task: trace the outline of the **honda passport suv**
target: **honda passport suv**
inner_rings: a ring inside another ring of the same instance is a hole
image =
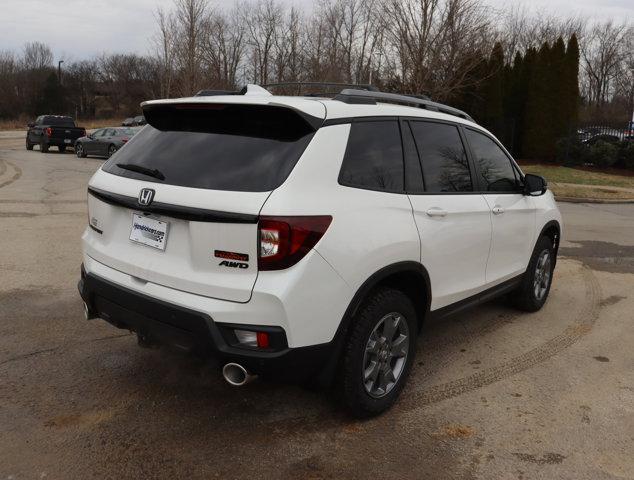
[[[241,386],[257,375],[290,381],[337,385],[347,408],[356,416],[376,415],[390,407],[403,389],[416,354],[417,337],[425,320],[443,316],[507,293],[521,310],[532,312],[544,306],[552,281],[563,221],[543,178],[524,174],[498,140],[463,112],[426,99],[359,88],[344,89],[332,98],[279,96],[252,84],[239,93],[211,92],[190,98],[151,101],[141,104],[148,124],[95,173],[88,185],[89,224],[83,235],[83,262],[79,287],[87,318],[100,318],[137,334],[140,345],[167,344],[185,350],[210,354],[220,360],[226,381]]]

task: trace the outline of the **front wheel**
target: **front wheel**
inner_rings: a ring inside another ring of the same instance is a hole
[[[351,330],[344,353],[342,377],[343,397],[346,407],[354,417],[368,417],[380,414],[386,410],[396,401],[406,382],[415,355],[417,326],[416,312],[409,298],[400,291],[389,288],[380,288],[373,293],[352,320]]]
[[[517,307],[528,312],[534,312],[540,310],[546,302],[552,283],[555,261],[555,251],[551,240],[547,237],[541,237],[538,241],[536,245],[521,285],[514,294],[515,296],[514,300]]]

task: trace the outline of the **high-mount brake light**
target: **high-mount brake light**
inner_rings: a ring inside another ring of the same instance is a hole
[[[259,250],[258,267],[261,271],[285,269],[296,264],[318,243],[328,228],[332,220],[332,216],[261,216],[258,225],[259,233]]]

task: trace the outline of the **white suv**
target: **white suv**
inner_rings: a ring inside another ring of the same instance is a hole
[[[224,364],[223,375],[232,384],[241,386],[256,375],[339,385],[345,403],[354,415],[365,416],[381,413],[393,403],[404,386],[414,358],[418,334],[424,321],[509,293],[524,311],[541,309],[549,293],[561,231],[561,216],[543,178],[524,174],[498,141],[463,112],[422,98],[349,88],[332,98],[273,96],[261,87],[250,86],[239,93],[153,101],[141,105],[148,125],[97,171],[88,186],[89,226],[83,236],[83,265],[79,287],[88,318],[100,317],[118,327],[135,331],[141,345],[167,344],[214,355]]]

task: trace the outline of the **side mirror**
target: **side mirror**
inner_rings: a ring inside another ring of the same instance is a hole
[[[531,196],[540,196],[544,194],[547,190],[547,184],[546,180],[542,177],[537,175],[529,174],[524,175],[524,194]]]

